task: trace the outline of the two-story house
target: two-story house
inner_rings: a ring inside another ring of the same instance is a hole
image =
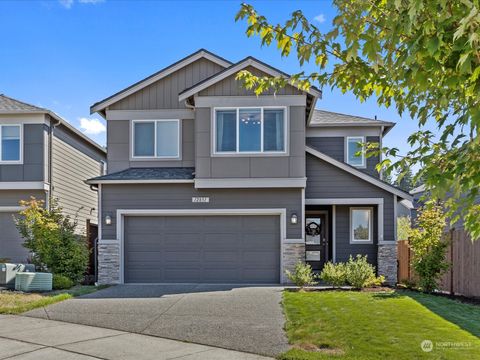
[[[200,50],[92,106],[90,111],[100,113],[107,121],[108,174],[86,181],[98,188],[100,208],[99,219],[99,282],[104,283],[166,283],[170,282],[209,283],[281,283],[286,281],[284,271],[299,261],[307,261],[318,271],[326,261],[346,261],[350,254],[364,254],[390,282],[396,282],[396,203],[410,195],[382,181],[374,168],[379,159],[355,156],[362,141],[379,141],[393,127],[393,123],[316,110],[315,106],[322,93],[316,87],[304,92],[291,85],[275,93],[270,91],[257,97],[234,78],[243,69],[266,76],[289,76],[251,56],[234,64],[205,50]]]
[[[19,203],[22,200],[28,200],[32,197],[45,202],[45,206],[50,206],[53,198],[63,209],[63,213],[78,222],[77,230],[84,233],[87,219],[96,224],[98,207],[97,196],[84,181],[88,177],[99,176],[103,174],[106,157],[106,150],[94,142],[52,111],[19,101],[0,94],[0,258],[17,263],[25,263],[29,256],[27,249],[22,246],[23,241],[15,225],[14,218],[22,208]]]

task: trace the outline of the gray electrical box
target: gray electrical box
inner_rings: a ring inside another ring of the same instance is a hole
[[[18,264],[4,263],[0,263],[0,287],[4,287],[13,288],[15,287],[15,277],[18,272],[35,272],[35,266],[32,264]]]

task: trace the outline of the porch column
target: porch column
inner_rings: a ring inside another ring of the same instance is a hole
[[[285,270],[288,270],[293,273],[295,266],[299,261],[305,264],[305,243],[302,238],[302,240],[285,240],[282,247],[282,266],[281,283],[290,283],[289,279],[285,276]]]
[[[385,276],[386,282],[390,285],[395,285],[397,281],[397,246],[396,242],[392,242],[388,243],[378,243],[377,263],[377,267],[378,275],[382,275]]]

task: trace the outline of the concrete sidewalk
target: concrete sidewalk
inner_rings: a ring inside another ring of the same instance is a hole
[[[165,359],[206,360],[228,359],[235,360],[265,360],[269,358],[256,355],[213,347],[114,330],[102,328],[20,316],[6,315],[0,315],[0,359],[33,360],[47,359],[52,360],[64,360],[113,359],[117,360],[130,359],[140,360],[149,359],[161,360]]]

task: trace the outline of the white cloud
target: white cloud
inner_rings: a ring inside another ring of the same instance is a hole
[[[64,8],[69,9],[73,6],[74,0],[58,0],[61,6],[62,5]]]
[[[90,119],[86,118],[81,118],[79,119],[80,123],[80,128],[83,133],[90,135],[97,135],[102,133],[106,131],[106,128],[104,124],[99,120],[95,118]]]
[[[324,14],[320,14],[316,16],[315,15],[314,20],[315,20],[320,23],[322,23],[326,21]]]
[[[78,3],[91,4],[96,4],[104,2],[106,0],[77,0],[80,2]]]
[[[75,2],[75,0],[59,0],[57,1],[61,4],[60,5],[67,9],[71,9]],[[76,0],[79,2],[77,3],[86,4],[96,4],[104,2],[106,0]]]

